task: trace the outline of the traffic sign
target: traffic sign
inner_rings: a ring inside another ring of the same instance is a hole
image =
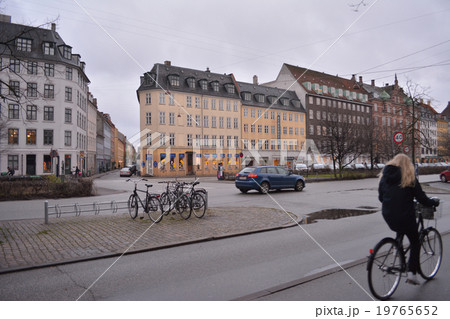
[[[395,143],[399,144],[403,142],[404,140],[404,136],[402,132],[398,132],[394,133],[394,138],[393,136]]]
[[[410,147],[409,146],[405,146],[404,149],[404,153],[409,153],[410,151]]]

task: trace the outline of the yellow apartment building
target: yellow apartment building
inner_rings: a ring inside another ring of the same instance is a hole
[[[140,106],[140,141],[141,169],[142,175],[176,177],[180,177],[193,175],[202,176],[212,176],[217,174],[219,165],[223,165],[224,171],[232,174],[238,172],[241,166],[241,103],[238,87],[233,75],[212,73],[208,69],[204,71],[172,66],[169,60],[162,64],[155,64],[151,71],[144,74],[141,78],[141,84],[137,91],[137,96]]]
[[[298,158],[303,145],[306,139],[306,129],[305,116],[306,112],[295,92],[266,86],[258,85],[256,75],[253,83],[238,82],[242,104],[242,142],[244,165],[280,165],[292,167]]]

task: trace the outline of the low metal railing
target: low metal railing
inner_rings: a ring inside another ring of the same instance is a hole
[[[85,204],[80,204],[76,203],[63,205],[57,204],[50,206],[48,201],[44,201],[45,220],[45,224],[48,224],[48,217],[54,215],[58,218],[65,214],[75,214],[75,216],[79,216],[83,213],[92,213],[92,212],[96,215],[103,211],[110,211],[114,214],[121,209],[128,209],[128,201],[119,201],[101,202],[97,202]]]

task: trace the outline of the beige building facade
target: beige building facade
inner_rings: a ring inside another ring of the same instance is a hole
[[[241,166],[241,102],[237,86],[233,75],[227,75],[172,66],[167,60],[164,64],[155,64],[152,70],[141,77],[141,84],[137,92],[140,105],[141,153],[141,171],[143,175],[177,177],[197,175],[202,176],[209,176],[216,175],[220,165],[230,174],[237,173]]]

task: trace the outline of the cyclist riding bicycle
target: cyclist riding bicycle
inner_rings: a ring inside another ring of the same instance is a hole
[[[416,275],[419,265],[419,259],[420,247],[418,230],[418,226],[416,221],[414,205],[414,198],[423,205],[428,206],[439,206],[439,199],[435,198],[429,198],[422,189],[418,181],[415,176],[415,170],[413,165],[408,156],[404,154],[398,154],[393,159],[388,162],[380,175],[379,191],[379,199],[382,204],[382,213],[383,217],[390,229],[394,231],[398,234],[405,234],[409,239],[411,250],[408,264],[407,283],[416,285],[420,284]]]

